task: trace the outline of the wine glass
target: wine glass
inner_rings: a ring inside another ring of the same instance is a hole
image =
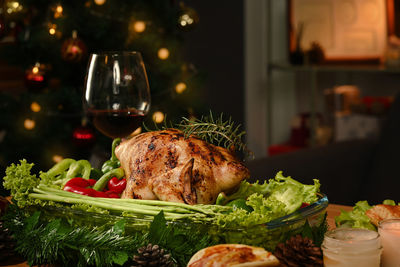
[[[140,127],[143,121],[144,117],[148,112],[150,107],[151,101],[149,85],[144,63],[141,54],[137,52],[117,51],[119,52],[104,52],[91,55],[88,66],[85,85],[84,106],[86,113],[91,120],[94,126],[103,134],[111,138],[122,138],[127,137],[138,128]]]

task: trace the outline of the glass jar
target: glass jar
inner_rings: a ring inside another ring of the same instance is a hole
[[[382,267],[399,267],[400,265],[400,218],[398,219],[390,219],[384,220],[379,223],[378,231],[380,235],[383,249],[382,258]]]
[[[380,267],[380,260],[382,249],[380,242],[380,238],[378,233],[374,231],[364,229],[348,228],[337,228],[326,233],[322,246],[324,261],[324,266],[331,267],[329,266],[352,267],[356,266],[371,267]]]

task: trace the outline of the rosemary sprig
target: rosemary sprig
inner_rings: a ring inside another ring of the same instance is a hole
[[[228,120],[224,120],[222,112],[219,117],[215,119],[211,111],[209,116],[203,116],[199,119],[191,120],[187,118],[183,117],[181,122],[175,127],[183,131],[186,137],[194,135],[205,141],[215,145],[224,147],[232,151],[248,151],[245,143],[242,139],[246,132],[240,130],[241,124],[237,125],[233,122],[230,116]]]
[[[154,129],[151,129],[144,124],[143,125],[144,129],[149,132],[153,131],[166,130],[172,128],[180,130],[183,132],[186,138],[192,135],[214,145],[223,147],[232,151],[244,152],[248,156],[253,154],[247,147],[243,138],[247,132],[241,130],[241,125],[235,125],[231,117],[225,120],[222,112],[219,117],[215,118],[211,111],[210,112],[209,116],[203,116],[199,119],[191,119],[184,117],[178,124],[167,123],[165,118],[162,125],[154,124]]]

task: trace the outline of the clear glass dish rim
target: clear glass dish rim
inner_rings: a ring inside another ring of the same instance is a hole
[[[315,202],[307,206],[287,215],[273,220],[265,224],[269,229],[275,229],[281,227],[285,225],[286,226],[291,225],[304,220],[323,211],[328,207],[329,201],[327,196],[323,193],[318,193],[318,197],[319,199]]]

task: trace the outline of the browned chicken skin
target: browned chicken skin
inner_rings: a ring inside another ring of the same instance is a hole
[[[217,196],[220,192],[226,192],[238,186],[241,181],[249,177],[249,170],[225,148],[215,146],[195,137],[184,138],[184,134],[180,131],[175,129],[157,131],[144,133],[123,141],[115,150],[115,154],[120,161],[127,180],[127,186],[121,198],[155,199],[192,204],[200,203],[205,204],[214,203]]]

